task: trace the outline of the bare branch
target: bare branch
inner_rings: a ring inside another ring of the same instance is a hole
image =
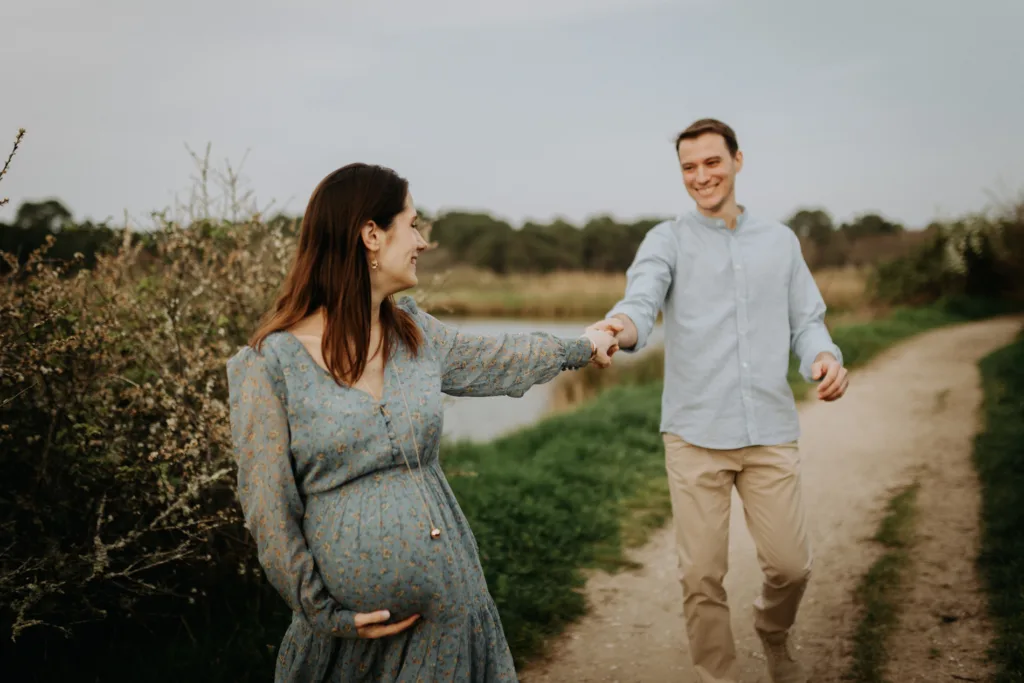
[[[0,181],[6,176],[12,161],[19,147],[26,132],[25,128],[20,128],[17,134],[11,151],[2,169],[0,169]],[[9,198],[4,198],[0,199],[0,207],[1,207],[9,203]]]

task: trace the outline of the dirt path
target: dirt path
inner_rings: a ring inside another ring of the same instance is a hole
[[[1001,319],[931,331],[889,350],[870,365],[852,374],[850,392],[835,405],[810,401],[800,406],[806,495],[816,564],[798,621],[794,642],[815,683],[840,682],[847,665],[856,614],[850,598],[859,579],[879,552],[870,541],[892,490],[915,480],[920,482],[919,546],[914,550],[913,584],[906,596],[906,611],[892,645],[891,681],[952,680],[951,673],[984,681],[984,652],[989,637],[972,563],[976,554],[978,494],[970,457],[982,394],[976,364],[981,357],[1013,340],[1021,321]],[[644,568],[611,576],[600,572],[592,576],[586,588],[591,613],[555,643],[550,660],[537,663],[521,674],[522,683],[695,682],[688,660],[672,534],[665,528],[632,555]],[[753,545],[743,521],[741,503],[734,494],[729,571],[726,580],[744,683],[767,683],[759,642],[753,630],[750,607],[762,580]]]

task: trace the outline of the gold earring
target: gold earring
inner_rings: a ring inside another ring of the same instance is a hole
[[[370,264],[371,269],[375,271],[377,270],[379,266],[378,262],[376,258],[372,258]]]

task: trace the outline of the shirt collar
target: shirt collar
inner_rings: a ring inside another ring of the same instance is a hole
[[[690,214],[697,222],[709,228],[730,231],[723,219],[717,218],[713,218],[706,216],[697,209],[693,209]],[[749,219],[749,213],[744,205],[739,205],[740,213],[737,219],[735,231],[738,231]]]

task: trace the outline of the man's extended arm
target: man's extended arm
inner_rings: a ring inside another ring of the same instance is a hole
[[[617,334],[620,350],[637,351],[645,346],[663,305],[674,274],[677,246],[674,222],[664,222],[651,229],[645,236],[627,273],[627,282],[624,296],[609,312],[607,317],[619,319],[623,324],[623,329]]]

